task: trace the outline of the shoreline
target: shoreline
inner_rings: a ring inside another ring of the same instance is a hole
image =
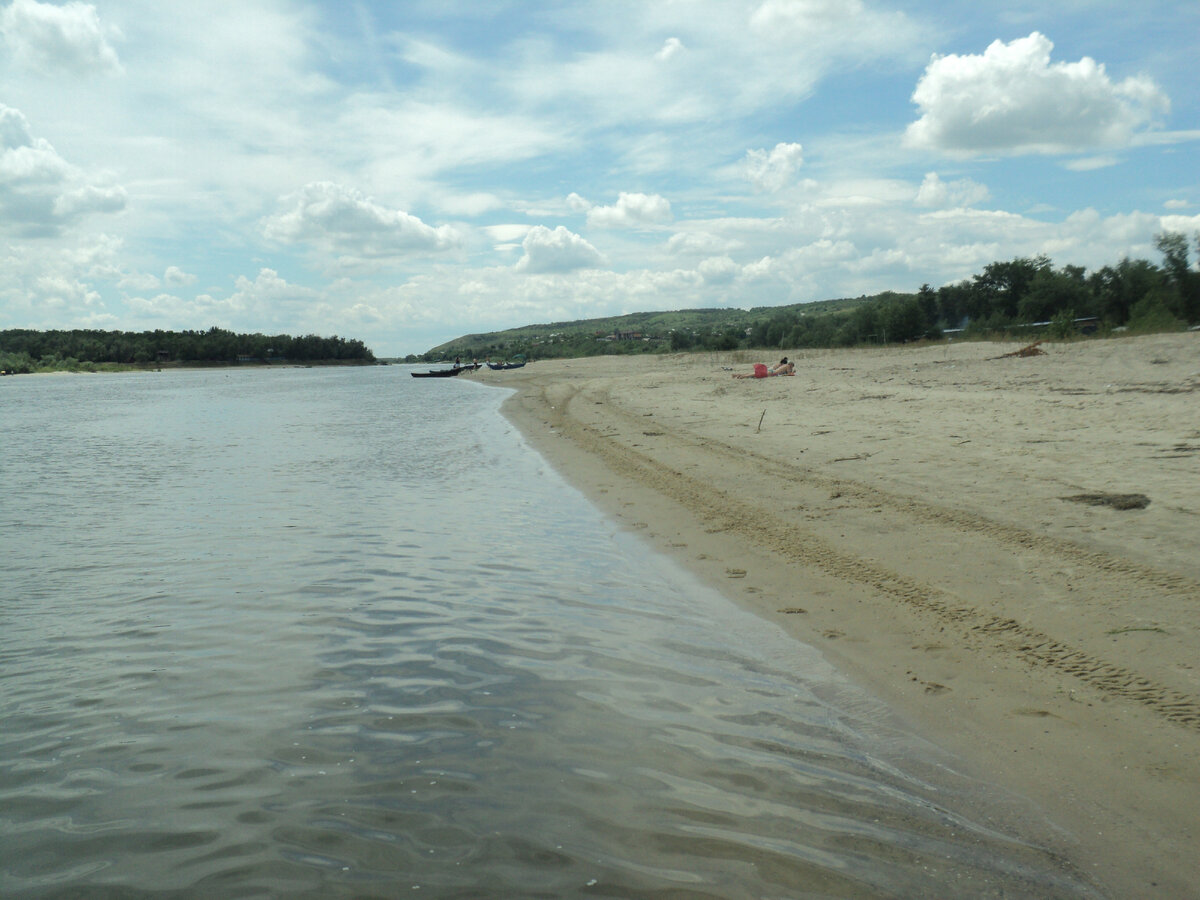
[[[1200,546],[1200,429],[1194,413],[1200,385],[1200,333],[1042,344],[1045,356],[1011,357],[1017,343],[963,343],[923,347],[790,353],[796,377],[734,380],[731,372],[750,370],[744,353],[605,357],[534,362],[520,370],[468,372],[464,377],[515,389],[502,410],[547,461],[609,514],[732,599],[822,652],[837,668],[885,702],[913,731],[963,760],[965,773],[1031,801],[1076,844],[1079,870],[1113,896],[1184,896],[1199,882],[1200,736]]]

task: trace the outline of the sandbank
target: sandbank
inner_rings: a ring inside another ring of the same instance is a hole
[[[1193,897],[1200,881],[1200,557],[1200,332],[1041,344],[1044,355],[1014,356],[1021,344],[959,342],[902,348],[788,352],[798,374],[758,380],[730,377],[779,356],[754,353],[622,356],[532,362],[522,369],[461,376],[518,389],[503,408],[535,448],[597,504],[730,597],[820,650],[842,671],[879,697],[919,734],[956,755],[969,773],[1029,800],[1073,838],[1075,864],[1109,896]]]

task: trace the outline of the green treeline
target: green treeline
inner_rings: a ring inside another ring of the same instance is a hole
[[[181,364],[185,365],[230,364],[241,362],[375,363],[375,355],[360,341],[336,337],[242,334],[211,327],[208,331],[156,331],[133,332],[86,330],[59,330],[41,331],[18,329],[0,331],[0,369],[15,374],[49,370],[90,370],[121,365]]]
[[[1084,322],[1089,330],[1105,332],[1121,327],[1142,331],[1171,331],[1200,323],[1200,273],[1189,268],[1187,241],[1183,235],[1170,233],[1157,236],[1156,245],[1165,258],[1161,267],[1144,260],[1125,260],[1091,273],[1078,266],[1055,268],[1045,255],[993,263],[973,278],[935,290],[924,284],[917,294],[883,294],[848,311],[815,316],[806,315],[802,307],[751,324],[744,346],[768,348],[845,347],[874,343],[898,343],[938,337],[951,330],[973,337],[1019,333],[1039,324],[1053,337],[1064,338],[1076,333]],[[687,349],[687,336],[671,336],[673,349]]]
[[[972,278],[936,289],[924,284],[917,293],[885,292],[876,296],[740,310],[683,310],[538,326],[460,338],[425,353],[425,361],[452,357],[501,359],[518,352],[532,359],[630,353],[848,347],[940,338],[948,332],[972,338],[1041,334],[1061,339],[1081,331],[1105,334],[1117,328],[1134,331],[1172,331],[1200,323],[1200,274],[1189,266],[1187,237],[1170,231],[1154,238],[1164,263],[1126,259],[1090,273],[1078,266],[1055,267],[1046,255],[992,263]]]

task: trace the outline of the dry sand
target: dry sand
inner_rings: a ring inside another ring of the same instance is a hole
[[[533,362],[524,369],[468,376],[517,389],[504,410],[553,465],[604,508],[737,601],[822,651],[838,668],[887,702],[914,730],[960,757],[966,771],[1031,800],[1078,842],[1076,863],[1112,896],[1200,897],[1200,375],[1200,333],[1042,344],[1044,356],[1005,356],[1020,344],[964,343],[907,348],[787,353],[798,364],[796,377],[736,380],[761,354],[700,354]],[[1125,495],[1144,495],[1149,505],[1125,509]]]

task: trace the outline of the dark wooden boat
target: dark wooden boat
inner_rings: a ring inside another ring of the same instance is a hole
[[[487,365],[490,370],[501,370],[516,369],[524,366],[526,361],[523,356],[518,355],[508,362],[500,363],[493,363],[489,361]]]
[[[464,371],[473,371],[481,367],[481,364],[468,364],[464,365],[454,366],[448,369],[432,370],[425,372],[415,372],[409,373],[416,378],[439,377],[450,377],[455,376]]]
[[[409,373],[415,378],[446,377],[457,376],[460,372],[473,367],[467,366],[465,367],[456,367],[448,369],[436,370],[432,370],[424,372],[415,372]]]

